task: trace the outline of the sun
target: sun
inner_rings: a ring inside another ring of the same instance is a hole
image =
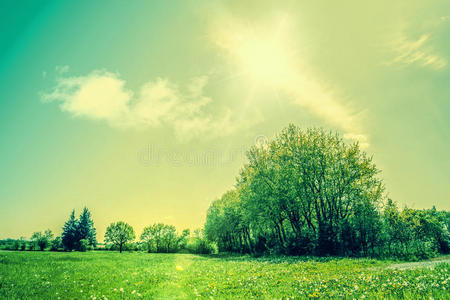
[[[245,76],[254,83],[263,86],[274,88],[279,88],[291,81],[295,76],[295,60],[293,48],[289,42],[289,35],[283,19],[275,25],[258,27],[254,26],[238,24],[233,24],[233,26],[227,26],[228,30],[223,30],[216,35],[216,44],[225,51],[230,61],[236,68],[236,73]]]
[[[287,80],[292,76],[292,66],[290,63],[291,60],[289,50],[285,48],[282,42],[276,37],[264,36],[262,37],[249,37],[237,46],[235,50],[236,59],[242,69],[242,71],[250,76],[254,81],[267,85],[274,86],[278,86]]]

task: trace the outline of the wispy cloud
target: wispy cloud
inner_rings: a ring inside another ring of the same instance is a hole
[[[61,110],[69,113],[76,117],[82,117],[94,120],[104,121],[114,127],[129,128],[143,128],[167,126],[172,128],[179,139],[186,140],[196,136],[208,134],[218,136],[230,134],[249,123],[241,123],[233,122],[230,110],[209,114],[205,111],[207,107],[213,100],[204,94],[204,89],[209,79],[205,76],[193,78],[183,89],[172,83],[167,79],[161,78],[145,83],[137,93],[127,88],[126,83],[117,73],[113,73],[103,70],[96,70],[85,76],[66,76],[60,75],[55,86],[51,92],[41,94],[44,102],[59,102]]]
[[[390,62],[388,64],[400,63],[406,65],[415,64],[419,65],[423,67],[428,67],[437,70],[444,68],[447,64],[447,60],[443,57],[438,54],[433,48],[430,42],[430,34],[424,34],[417,39],[416,40],[407,38],[403,33],[390,45],[392,49],[396,55],[394,59]]]
[[[330,124],[339,128],[343,131],[345,139],[351,142],[358,142],[362,149],[367,149],[370,145],[368,135],[363,131],[361,121],[356,111],[349,105],[345,105],[338,95],[339,93],[332,89],[327,89],[322,82],[310,76],[306,77],[298,77],[295,85],[289,85],[285,86],[285,92],[289,93],[296,104],[308,110],[314,115],[324,120]]]

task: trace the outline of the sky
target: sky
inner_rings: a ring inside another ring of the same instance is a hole
[[[254,144],[272,137],[291,122],[302,127],[318,126],[339,132],[348,143],[357,141],[381,170],[388,194],[401,207],[450,209],[450,1],[444,1],[268,1],[79,1],[5,0],[0,5],[0,238],[26,236],[49,228],[58,234],[73,208],[78,214],[85,205],[91,210],[100,242],[109,223],[121,220],[131,224],[139,236],[143,227],[158,222],[176,225],[177,229],[202,227],[210,203],[232,188],[239,170],[245,162],[245,151]]]

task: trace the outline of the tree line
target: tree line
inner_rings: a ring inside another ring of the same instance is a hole
[[[0,241],[0,249],[11,250],[19,250],[23,251],[27,250],[74,251],[102,250],[135,251],[144,251],[158,253],[172,253],[182,251],[201,254],[207,254],[215,251],[214,245],[205,238],[202,230],[196,230],[191,234],[190,229],[185,229],[179,235],[174,226],[161,223],[157,223],[144,228],[140,237],[137,241],[133,227],[127,223],[120,221],[111,223],[107,228],[104,238],[105,244],[100,247],[96,239],[96,230],[89,210],[85,207],[77,220],[75,216],[75,211],[73,210],[63,227],[61,236],[54,237],[51,230],[33,233],[29,241],[23,237],[17,240],[11,239]]]
[[[394,202],[386,196],[384,185],[372,158],[362,151],[357,143],[347,144],[338,134],[318,128],[304,130],[294,125],[290,125],[267,144],[254,146],[246,153],[248,161],[241,169],[234,188],[212,203],[207,213],[205,231],[207,238],[217,244],[219,251],[258,254],[273,253],[293,255],[330,255],[353,256],[394,257],[410,259],[430,257],[437,253],[449,253],[450,212],[433,210],[419,210],[407,208],[400,211]]]
[[[28,241],[24,236],[17,240],[11,239],[4,240],[0,242],[1,248],[8,250],[39,250],[43,251],[48,248],[52,251],[70,251],[74,250],[83,251],[93,249],[97,246],[96,231],[90,212],[87,207],[85,207],[77,220],[75,216],[75,210],[73,210],[69,218],[65,223],[63,227],[61,236],[55,236],[49,228],[43,232],[34,232]]]
[[[212,203],[207,212],[206,222],[203,230],[197,230],[192,234],[187,228],[178,234],[174,226],[158,223],[145,227],[138,239],[132,226],[122,221],[111,223],[105,231],[105,247],[99,247],[96,238],[96,231],[89,210],[85,207],[77,220],[74,210],[63,226],[62,236],[54,238],[51,230],[33,233],[29,242],[25,239],[0,241],[0,249],[25,250],[84,251],[93,249],[114,250],[131,250],[153,252],[171,252],[186,251],[194,253],[230,252],[254,254],[324,255],[389,257],[412,260],[431,257],[439,253],[446,254],[450,252],[450,212],[436,210],[436,208],[419,210],[406,207],[400,210],[394,201],[387,196],[380,174],[371,157],[361,150],[358,143],[347,144],[338,134],[318,128],[304,130],[291,124],[268,143],[253,146],[247,153],[248,162],[241,168],[234,188]]]

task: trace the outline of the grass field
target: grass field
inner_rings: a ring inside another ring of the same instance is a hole
[[[32,252],[4,252],[0,253],[0,299],[28,299],[32,298],[47,299],[126,299],[149,298],[153,299],[238,298],[281,298],[286,299],[311,298],[327,298],[332,297],[353,299],[390,297],[395,299],[404,297],[415,299],[422,298],[449,299],[449,264],[437,264],[432,268],[425,268],[397,270],[389,268],[390,262],[365,259],[319,259],[297,258],[253,258],[242,256],[205,257],[187,254],[163,254],[96,252],[74,253]]]

